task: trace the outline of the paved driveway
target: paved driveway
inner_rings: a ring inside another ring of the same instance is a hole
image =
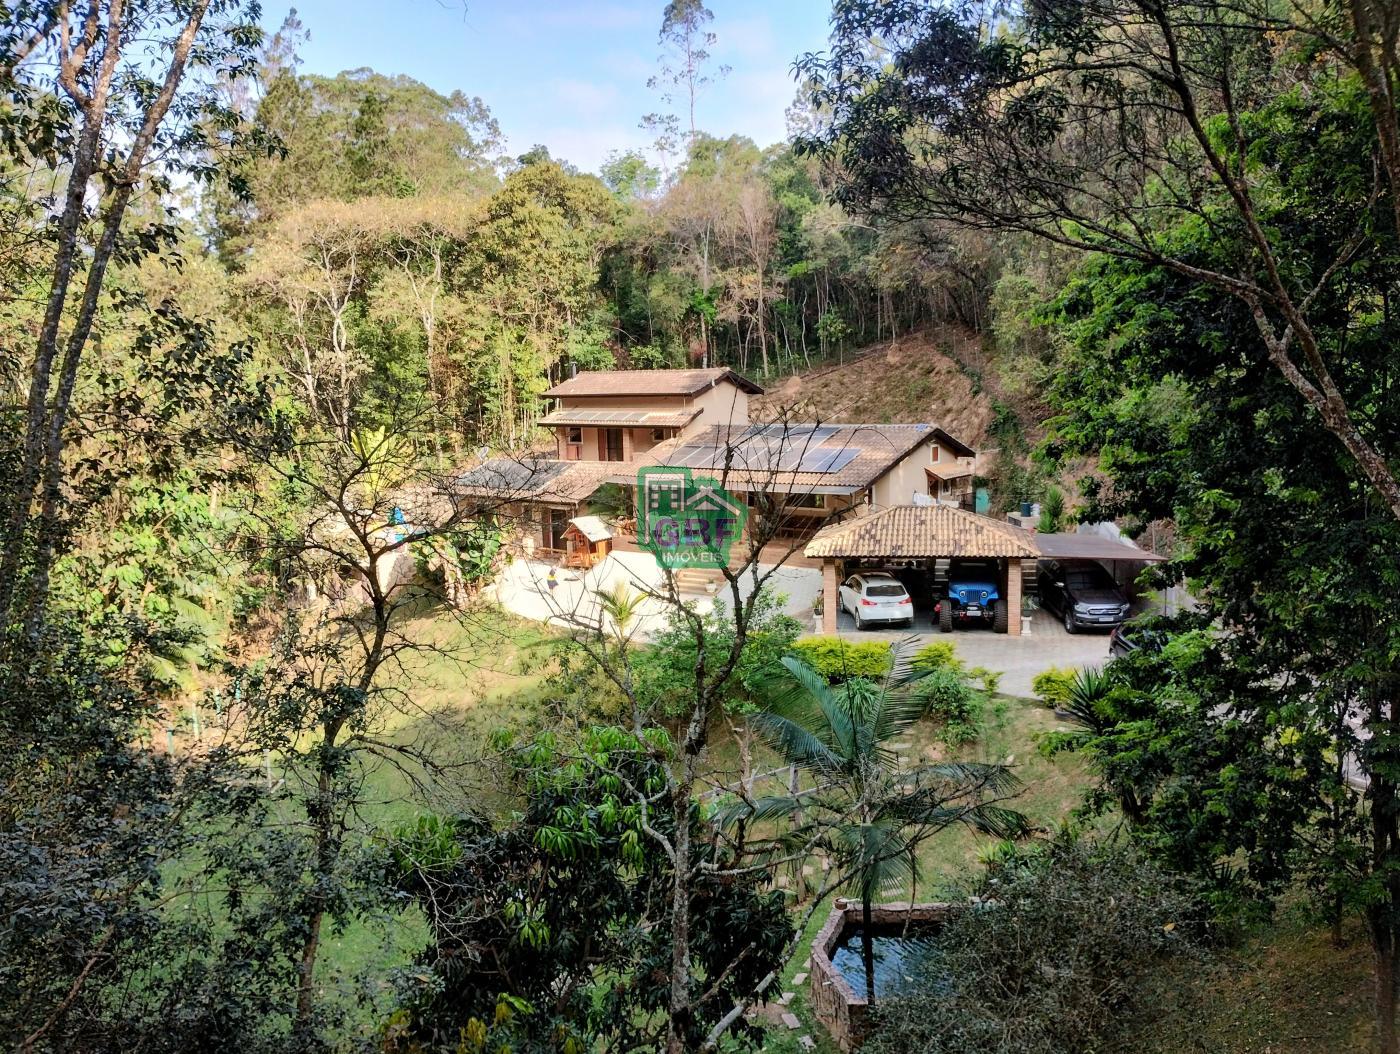
[[[970,667],[981,666],[1004,673],[998,690],[1012,696],[1032,697],[1031,682],[1035,675],[1051,667],[1077,668],[1102,665],[1108,658],[1108,632],[1099,631],[1070,635],[1057,620],[1044,611],[1038,611],[1033,615],[1031,634],[1017,637],[995,633],[989,629],[967,629],[945,634],[931,628],[927,618],[919,617],[913,630],[903,628],[856,631],[852,619],[843,612],[838,619],[838,634],[853,641],[872,640],[900,641],[914,635],[916,648],[935,640],[951,640],[957,653]]]

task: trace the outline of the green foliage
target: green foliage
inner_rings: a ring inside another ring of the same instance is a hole
[[[955,646],[950,641],[934,641],[917,650],[911,658],[909,664],[911,669],[916,672],[948,670],[958,673],[963,671],[965,664],[956,654]]]
[[[1003,838],[1018,837],[1026,832],[1025,818],[995,803],[1017,783],[1003,766],[947,763],[900,769],[896,754],[886,745],[906,733],[926,708],[924,702],[909,693],[907,680],[886,677],[879,684],[856,678],[834,687],[814,669],[789,655],[765,686],[763,707],[749,721],[785,763],[804,769],[814,784],[811,791],[765,797],[732,805],[720,818],[725,826],[782,818],[790,819],[795,827],[779,844],[823,850],[868,912],[879,893],[896,894],[918,878],[918,845],[951,826],[959,825]],[[868,926],[864,946],[867,997],[873,999],[873,962]]]
[[[925,705],[925,715],[939,724],[938,736],[950,746],[955,747],[978,739],[986,698],[971,686],[965,675],[952,668],[944,667],[931,671],[913,683],[913,694]]]
[[[670,989],[671,940],[667,906],[673,881],[668,857],[646,828],[673,837],[668,811],[645,810],[637,795],[654,796],[666,785],[661,766],[670,744],[660,731],[639,739],[618,728],[585,729],[575,744],[546,734],[517,744],[506,741],[506,780],[518,799],[518,813],[499,827],[475,816],[421,820],[394,839],[399,889],[424,907],[432,926],[432,943],[401,982],[402,1010],[384,1030],[387,1050],[455,1050],[463,1031],[520,1049],[654,1049]],[[792,935],[780,893],[768,891],[763,871],[700,878],[693,887],[690,922],[693,969],[718,987],[687,1028],[687,1044],[695,1047],[736,999],[758,991]],[[708,837],[698,806],[689,815],[702,867],[724,870],[735,862]],[[757,1027],[743,1022],[735,1037],[756,1037]],[[490,957],[470,954],[481,946],[493,949]],[[509,1014],[498,1012],[503,999],[509,999]]]
[[[745,641],[733,674],[722,687],[725,708],[733,714],[751,710],[756,693],[779,659],[793,648],[803,627],[784,611],[784,597],[765,588],[755,601],[749,618]],[[697,652],[696,634],[684,617],[678,617],[633,656],[632,667],[638,696],[647,706],[658,706],[663,714],[680,713],[694,702]],[[707,670],[718,670],[734,647],[736,634],[734,617],[721,599],[701,620]]]
[[[983,691],[988,695],[993,695],[997,693],[1003,672],[989,669],[985,667],[978,666],[967,670],[967,676],[971,679],[980,683]]]
[[[863,1049],[876,1054],[901,1054],[916,1050],[939,1054],[1072,1054],[1131,1045],[1142,1016],[1159,1013],[1171,1006],[1171,989],[1163,983],[1164,967],[1176,961],[1198,961],[1204,956],[1198,907],[1171,877],[1128,848],[1061,838],[1047,846],[1017,850],[1003,845],[988,864],[986,875],[967,892],[986,898],[985,903],[958,908],[913,970],[914,990],[880,1006]]]
[[[1035,695],[1046,707],[1058,709],[1063,708],[1070,698],[1077,672],[1071,668],[1053,667],[1033,676],[1031,689]]]
[[[893,656],[890,646],[877,642],[851,642],[839,637],[815,636],[792,641],[790,652],[816,671],[830,683],[837,683],[855,677],[878,679],[890,672]]]
[[[1065,504],[1063,492],[1059,488],[1052,485],[1048,487],[1042,500],[1041,513],[1038,523],[1038,530],[1045,533],[1056,533],[1062,530],[1064,526]]]
[[[818,335],[824,347],[829,347],[839,351],[843,349],[851,333],[851,328],[839,311],[833,309],[825,312],[819,316],[816,327]]]

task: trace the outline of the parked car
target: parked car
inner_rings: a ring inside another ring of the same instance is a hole
[[[1100,564],[1091,562],[1063,563],[1056,561],[1041,561],[1038,570],[1038,586],[1042,605],[1061,619],[1067,632],[1072,634],[1087,628],[1112,629],[1122,624],[1128,616],[1130,605],[1128,599],[1109,573]]]
[[[903,584],[891,575],[883,572],[864,572],[850,577],[839,588],[838,597],[841,608],[851,614],[859,630],[873,624],[903,622],[912,625],[914,618],[913,600]]]
[[[942,632],[951,632],[955,626],[962,626],[971,622],[991,626],[998,633],[1007,633],[1009,616],[1005,600],[1001,597],[999,585],[1001,574],[998,564],[992,561],[955,560],[950,564],[948,585],[934,608],[937,624]]]
[[[1121,658],[1143,650],[1149,653],[1162,650],[1167,638],[1163,631],[1128,622],[1115,628],[1110,635],[1109,650],[1111,658]]]

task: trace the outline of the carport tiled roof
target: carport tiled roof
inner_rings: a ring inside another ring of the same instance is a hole
[[[1015,526],[948,505],[910,506],[893,507],[859,518],[831,525],[818,532],[804,549],[804,556],[823,558],[886,557],[937,558],[977,557],[988,558],[1037,558],[1040,554],[1032,533]]]

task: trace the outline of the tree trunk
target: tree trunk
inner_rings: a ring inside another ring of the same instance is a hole
[[[1371,913],[1372,940],[1375,947],[1375,1025],[1377,1037],[1377,1048],[1380,1054],[1400,1054],[1400,1039],[1397,1035],[1396,1012],[1396,951],[1393,931],[1382,918],[1386,912],[1383,908]]]
[[[876,999],[874,975],[874,964],[872,922],[872,908],[870,891],[865,890],[862,896],[862,954],[866,983],[866,997],[868,1005],[873,1005]]]
[[[671,909],[671,936],[672,954],[667,1047],[667,1054],[686,1054],[691,1011],[690,998],[689,912],[690,900],[690,790],[685,779],[676,787],[672,804],[677,828],[674,837],[674,868]],[[688,757],[684,763],[688,768],[691,763]]]

